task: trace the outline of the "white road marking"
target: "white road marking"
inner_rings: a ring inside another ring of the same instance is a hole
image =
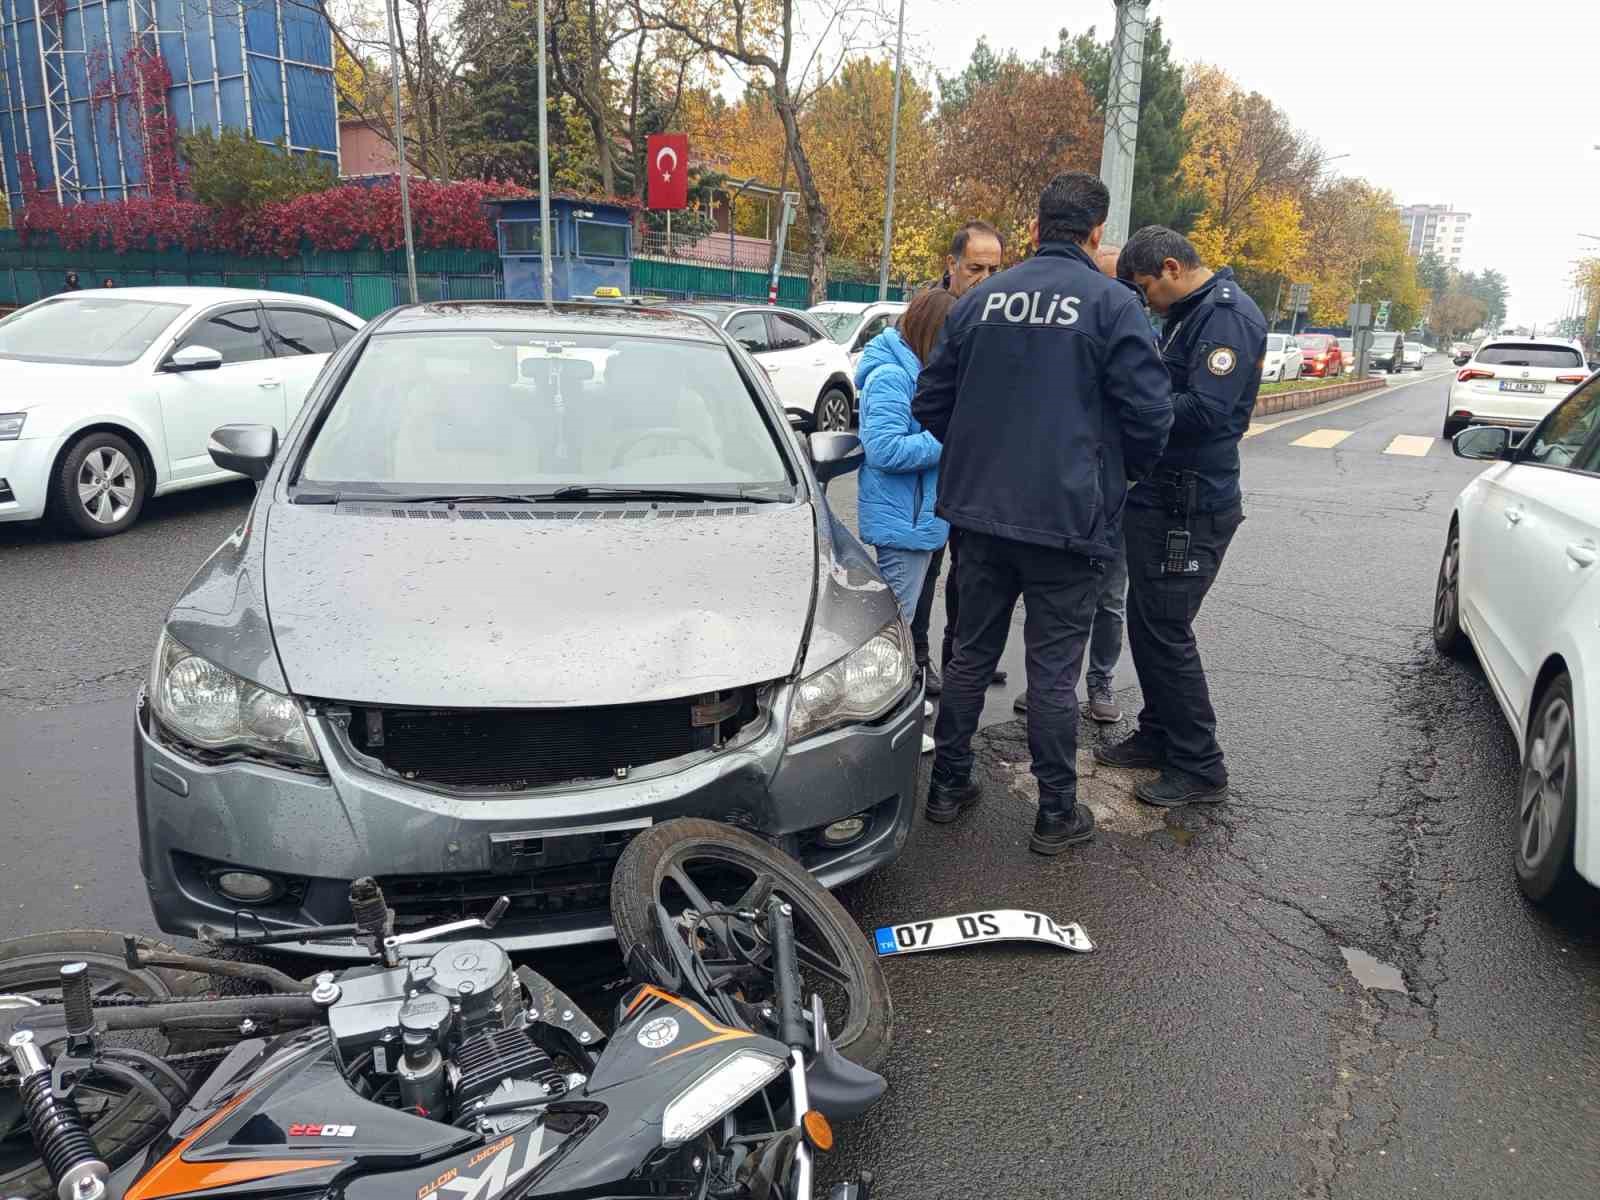
[[[1408,435],[1397,435],[1385,449],[1384,454],[1401,455],[1419,457],[1426,456],[1436,439],[1430,436]]]
[[[1320,417],[1378,398],[1391,395],[1421,383],[1430,382],[1451,373],[1447,371],[1440,371],[1419,377],[1405,384],[1391,385],[1365,393],[1344,401],[1270,423],[1252,423],[1243,436],[1247,438],[1257,436],[1283,426]]]
[[[1354,431],[1328,428],[1315,430],[1293,441],[1290,445],[1312,448],[1333,448],[1352,435]]]

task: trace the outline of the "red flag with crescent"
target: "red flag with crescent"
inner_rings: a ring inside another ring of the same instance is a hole
[[[688,188],[688,139],[686,134],[678,133],[650,134],[647,142],[648,198],[647,207],[651,210],[681,210],[687,206]]]

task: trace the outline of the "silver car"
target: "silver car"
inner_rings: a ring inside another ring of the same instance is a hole
[[[135,755],[141,864],[159,927],[188,936],[343,922],[352,878],[377,875],[404,928],[480,913],[502,893],[513,903],[501,929],[518,948],[608,939],[607,882],[617,856],[636,832],[668,817],[701,816],[735,823],[771,838],[833,887],[892,860],[911,826],[923,720],[922,690],[905,626],[868,553],[831,513],[818,483],[859,464],[853,434],[794,435],[759,367],[712,322],[659,310],[500,303],[439,304],[400,309],[375,322],[331,360],[281,447],[269,427],[227,426],[212,435],[215,462],[260,481],[250,515],[185,588],[167,618],[136,716]],[[337,940],[310,948],[334,956],[354,949]]]

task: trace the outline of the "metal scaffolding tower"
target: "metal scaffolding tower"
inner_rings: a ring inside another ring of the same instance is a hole
[[[36,37],[43,73],[45,109],[57,203],[77,202],[80,188],[76,139],[72,128],[64,31],[65,3],[57,4],[50,0],[34,0]],[[82,50],[72,52],[82,57]]]
[[[1131,198],[1139,119],[1139,108],[1149,0],[1116,0],[1117,13],[1107,100],[1100,177],[1110,192],[1110,209],[1104,235],[1105,243],[1122,245],[1130,233]]]

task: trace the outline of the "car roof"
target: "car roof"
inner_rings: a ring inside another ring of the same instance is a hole
[[[1567,349],[1577,349],[1572,340],[1563,338],[1507,335],[1496,335],[1484,339],[1479,348],[1500,344],[1533,345],[1556,347]]]
[[[321,307],[340,307],[318,298],[266,290],[222,287],[156,286],[103,289],[90,286],[74,292],[63,292],[49,298],[97,295],[109,291],[117,298],[192,305],[206,305],[230,301],[248,302],[257,301],[278,301],[290,303],[306,303]]]
[[[489,331],[609,334],[627,333],[639,336],[682,339],[721,344],[718,335],[704,321],[669,308],[622,305],[613,303],[593,304],[562,302],[549,307],[538,301],[498,300],[436,302],[396,308],[378,320],[375,334]]]

